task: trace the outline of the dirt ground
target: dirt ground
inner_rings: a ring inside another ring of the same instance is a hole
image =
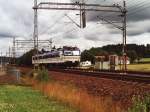
[[[0,84],[16,84],[17,82],[17,80],[15,76],[9,74],[9,75],[5,72],[4,71],[0,71]]]
[[[2,76],[6,74],[5,71],[1,71],[0,69],[0,76]]]
[[[150,85],[142,83],[130,82],[122,81],[110,80],[112,79],[97,78],[89,76],[90,77],[77,75],[74,74],[62,73],[50,71],[49,73],[52,78],[59,81],[67,83],[69,83],[73,84],[83,90],[88,92],[90,94],[95,96],[112,97],[112,99],[116,104],[116,102],[120,104],[121,108],[127,109],[127,108],[131,106],[132,102],[133,95],[134,96],[138,96],[138,95],[142,96],[146,94],[150,94]]]

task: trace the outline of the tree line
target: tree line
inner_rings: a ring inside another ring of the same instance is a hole
[[[122,54],[122,44],[119,44],[115,45],[107,45],[102,47],[98,47],[96,48],[92,47],[92,48],[88,50],[84,50],[81,54],[81,61],[86,61],[88,60],[92,62],[93,64],[95,61],[95,56],[98,55],[102,55],[106,56],[114,54],[118,54],[116,55],[121,56]],[[131,63],[135,62],[135,60],[140,60],[142,58],[150,58],[150,44],[144,45],[131,44],[127,44],[127,55],[130,59]],[[18,65],[22,65],[31,66],[32,64],[32,57],[36,51],[32,50],[30,50],[30,51],[22,55],[21,57],[17,58],[16,62]]]
[[[81,61],[85,61],[87,60],[92,61],[93,64],[95,62],[95,58],[93,58],[97,55],[102,55],[106,56],[115,54],[119,56],[122,56],[122,44],[118,44],[116,45],[108,45],[101,47],[94,48],[94,47],[88,50],[84,50],[81,54]],[[140,59],[145,58],[150,58],[150,44],[144,45],[131,44],[127,44],[126,49],[127,51],[127,55],[130,59],[131,63],[135,62],[135,60],[139,61]]]

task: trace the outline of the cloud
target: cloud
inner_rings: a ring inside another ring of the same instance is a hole
[[[1,17],[0,19],[1,23],[0,28],[0,32],[1,36],[6,35],[6,36],[23,35],[27,35],[27,33],[31,32],[32,27],[33,23],[33,14],[31,8],[32,2],[30,0],[22,1],[24,0],[19,1],[21,0],[10,1],[12,0],[1,0],[0,3],[0,11]],[[5,33],[7,34],[4,34]]]
[[[107,19],[112,20],[120,20],[121,18],[115,13],[92,12],[87,12],[87,27],[84,29],[80,29],[74,24],[66,17],[63,15],[67,13],[75,22],[79,24],[79,16],[75,15],[80,12],[76,11],[59,11],[41,10],[38,12],[39,30],[39,38],[42,39],[46,39],[53,38],[55,41],[57,45],[77,45],[83,49],[90,48],[88,47],[95,46],[100,46],[108,44],[119,43],[121,43],[122,39],[122,32],[114,27],[110,25],[102,24],[96,24],[99,23],[104,23],[98,19],[97,16],[103,16]],[[1,39],[0,44],[6,42],[3,38],[13,37],[15,36],[26,37],[26,39],[28,39],[32,38],[33,30],[33,17],[34,19],[33,11],[32,6],[33,8],[33,0],[0,0],[0,37]],[[133,2],[135,1],[128,0],[127,3],[128,7],[127,28],[127,37],[129,41],[127,42],[135,42],[140,44],[145,43],[149,43],[150,27],[150,9],[148,8],[138,12],[138,10],[140,10],[144,7],[139,7],[143,4],[139,5],[135,5],[141,3],[141,2],[145,4],[147,3],[148,5],[149,1]],[[121,3],[122,5],[122,0],[88,0],[87,4],[88,3],[110,4],[115,3]],[[74,2],[77,0],[61,0],[61,2]],[[8,45],[7,45],[0,46],[0,48],[4,47],[8,47]],[[11,39],[9,43],[13,41]],[[145,41],[142,42],[141,39]],[[6,39],[7,41],[10,39]]]
[[[136,35],[134,36],[146,33],[149,33],[150,31],[150,20],[142,20],[144,21],[133,22],[129,22],[128,25],[127,29],[127,33],[129,36],[133,36]]]
[[[149,22],[150,18],[150,8],[147,7],[150,7],[149,1],[133,2],[129,0],[128,2],[127,0],[127,11],[128,9],[127,16],[127,26],[128,24],[127,31],[128,31],[127,35],[130,36],[138,35],[149,32],[150,30],[150,26]],[[123,17],[122,19],[119,15],[121,14],[110,12],[106,13],[108,12],[103,13],[105,12],[87,12],[87,22],[97,22],[101,21],[97,16],[105,18],[106,20],[117,21],[122,21]],[[107,27],[108,28],[113,30],[109,32],[111,33],[109,34],[113,33],[111,34],[116,34],[121,33],[121,31],[117,31],[119,30],[114,28],[110,25],[106,25]],[[121,0],[113,0],[108,4],[110,5],[114,3],[119,4],[123,4]],[[97,1],[94,3],[100,3],[105,4],[103,3],[107,4],[108,3],[107,0],[106,1],[106,2],[102,2],[102,1],[102,0],[101,1]],[[92,0],[87,1],[90,3],[91,2],[92,4]],[[74,1],[76,0],[71,0]],[[87,38],[89,38],[88,36]],[[140,3],[142,4],[139,4]]]

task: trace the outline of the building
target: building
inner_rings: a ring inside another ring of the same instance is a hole
[[[120,66],[119,68],[119,65],[122,65],[125,59],[123,56],[113,55],[108,55],[104,56],[95,56],[96,61],[94,67],[94,69],[105,70],[119,70]],[[130,61],[128,57],[126,59],[126,63],[129,64],[130,64]]]
[[[92,65],[91,61],[82,61],[84,62],[80,62],[80,67],[90,67]]]
[[[123,64],[124,58],[125,57],[121,56],[119,58],[120,63],[119,61],[119,64]],[[126,57],[126,64],[130,64],[130,58],[128,57]]]

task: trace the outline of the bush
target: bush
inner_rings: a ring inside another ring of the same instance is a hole
[[[129,112],[150,112],[150,96],[146,96],[143,98],[138,97],[134,98],[136,97],[133,98],[134,104],[133,105],[129,110]]]
[[[37,79],[42,82],[47,82],[49,79],[48,70],[44,67],[43,67],[39,70],[38,71]]]

